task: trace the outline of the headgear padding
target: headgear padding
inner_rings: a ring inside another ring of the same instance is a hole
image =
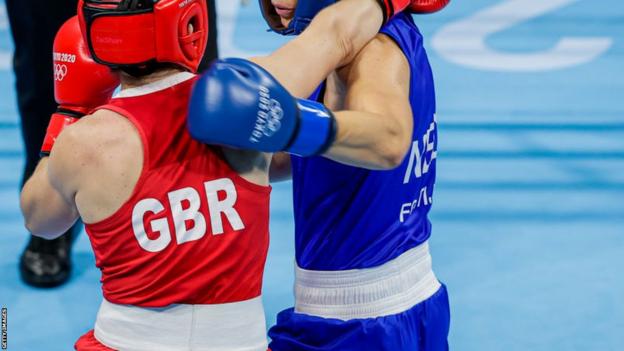
[[[80,0],[78,6],[79,17],[83,34],[95,61],[116,68],[133,67],[150,64],[155,62],[176,64],[192,72],[196,72],[207,45],[208,34],[208,8],[205,0]]]

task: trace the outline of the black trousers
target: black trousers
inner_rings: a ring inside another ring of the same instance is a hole
[[[16,80],[17,99],[21,123],[21,130],[26,152],[26,162],[22,180],[27,180],[35,169],[39,159],[39,152],[51,115],[56,109],[53,87],[52,52],[53,41],[57,31],[66,20],[76,13],[77,0],[6,0],[8,15],[15,46],[13,63]]]
[[[209,17],[209,33],[208,44],[203,58],[199,68],[199,72],[203,72],[218,56],[217,33],[217,24],[216,13],[215,0],[207,0],[208,5]]]
[[[31,176],[39,160],[39,153],[51,115],[56,110],[56,103],[54,99],[52,51],[55,34],[63,23],[72,16],[76,14],[77,0],[6,0],[8,15],[15,48],[13,63],[16,80],[16,85],[18,108],[21,121],[21,129],[26,155],[26,161],[22,176],[22,184]],[[205,68],[218,56],[215,0],[207,0],[209,9],[210,35],[206,52],[201,67]]]

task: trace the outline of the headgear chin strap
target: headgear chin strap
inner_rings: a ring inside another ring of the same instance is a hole
[[[288,27],[284,27],[281,22],[280,18],[270,0],[260,0],[260,4],[263,15],[269,25],[271,30],[283,35],[297,35],[304,31],[316,15],[323,9],[337,2],[339,0],[299,0],[294,16]]]
[[[205,0],[80,0],[78,6],[79,17],[82,31],[92,56],[96,62],[117,68],[132,68],[152,65],[156,63],[172,63],[196,73],[207,45],[208,31],[208,10]]]

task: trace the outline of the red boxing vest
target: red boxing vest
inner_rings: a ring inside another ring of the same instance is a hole
[[[103,295],[109,302],[144,307],[162,307],[172,304],[219,304],[247,300],[261,295],[262,276],[269,242],[269,203],[270,187],[253,184],[242,178],[227,164],[219,147],[205,145],[192,139],[186,128],[186,117],[188,102],[194,78],[156,89],[135,88],[143,91],[133,96],[115,98],[101,108],[117,112],[134,124],[141,137],[144,151],[143,170],[132,195],[112,216],[98,223],[85,225],[95,254],[97,267],[101,270]],[[184,73],[172,77],[183,77]]]

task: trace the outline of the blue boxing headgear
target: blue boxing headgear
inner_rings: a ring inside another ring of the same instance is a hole
[[[260,0],[260,6],[265,19],[269,25],[271,30],[283,35],[297,35],[304,31],[316,15],[323,9],[337,2],[339,0],[299,0],[293,18],[288,27],[284,27],[281,22],[280,18],[270,0]]]

